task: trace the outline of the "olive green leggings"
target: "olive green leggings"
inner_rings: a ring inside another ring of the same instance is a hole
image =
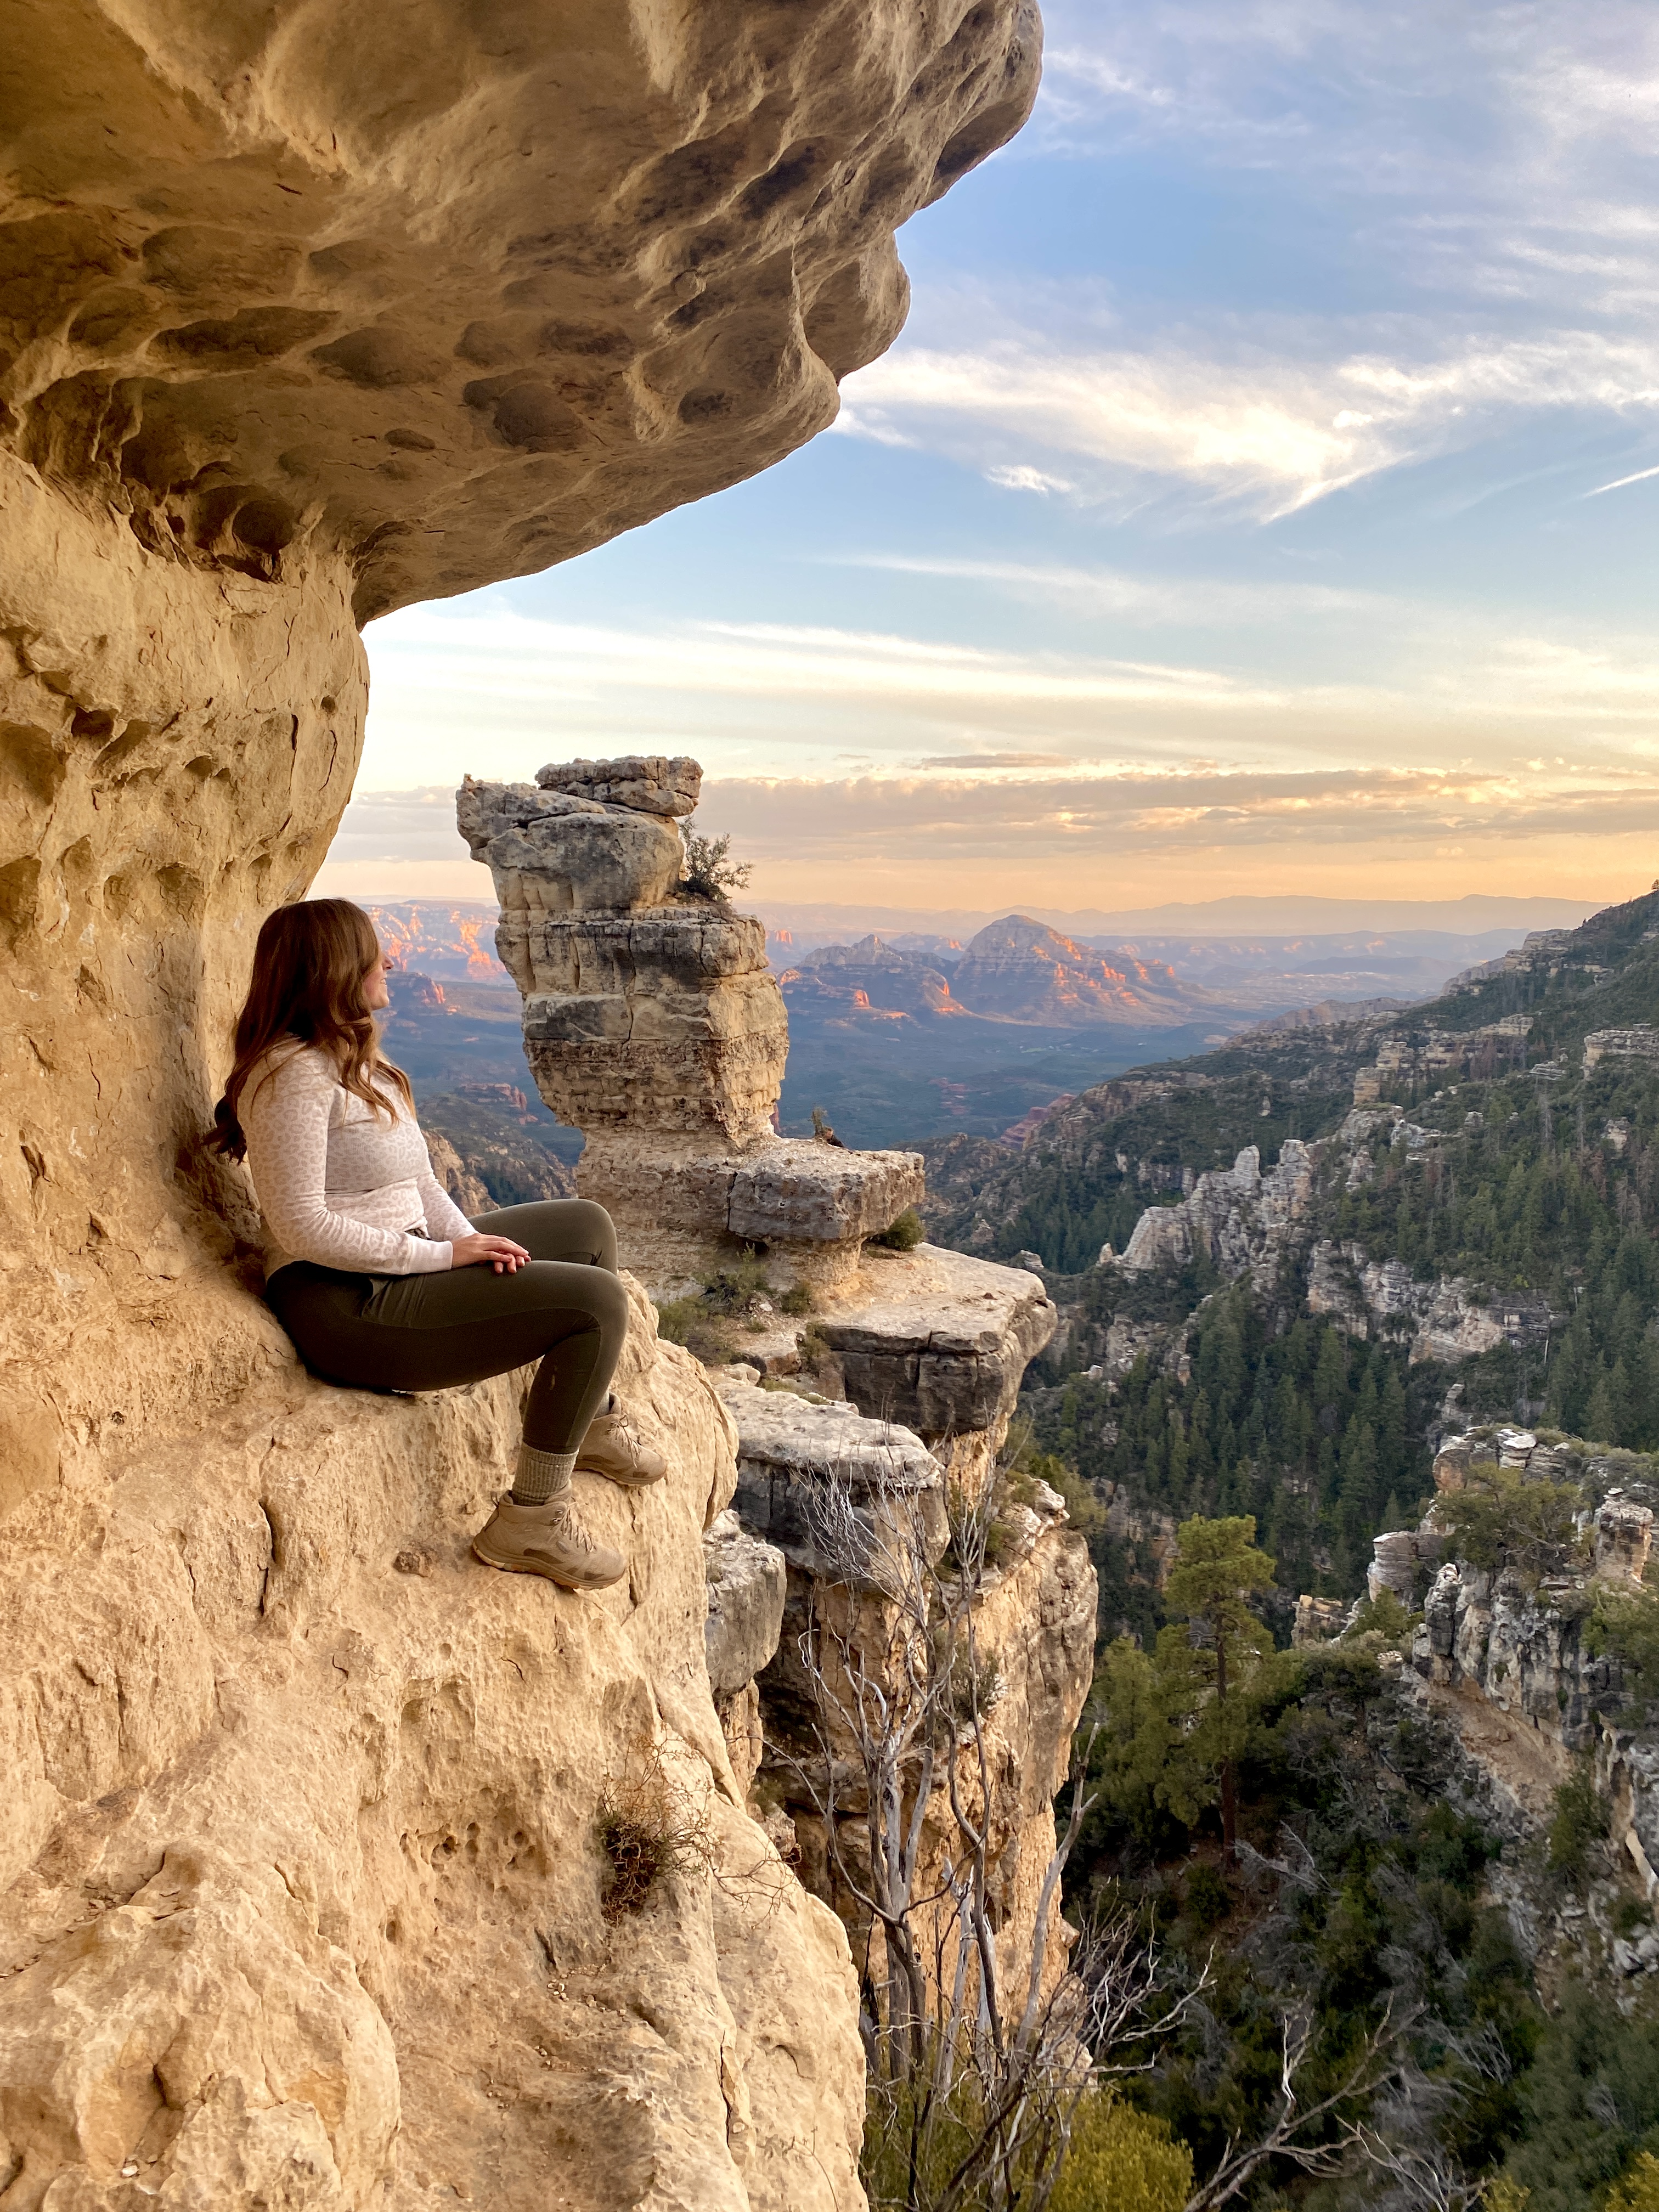
[[[617,1276],[617,1238],[608,1213],[592,1201],[569,1199],[523,1205],[479,1216],[473,1224],[481,1233],[510,1237],[532,1253],[532,1261],[512,1274],[497,1274],[487,1264],[386,1279],[296,1261],[278,1270],[267,1285],[266,1298],[313,1372],[337,1384],[404,1392],[460,1386],[539,1361],[526,1409],[524,1440],[535,1449],[557,1454],[576,1449],[594,1415],[604,1407],[627,1329],[628,1297]]]

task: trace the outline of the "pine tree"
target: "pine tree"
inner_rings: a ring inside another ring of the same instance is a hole
[[[1275,1563],[1255,1546],[1255,1521],[1247,1516],[1216,1520],[1190,1519],[1178,1531],[1178,1553],[1166,1584],[1165,1597],[1170,1612],[1190,1624],[1186,1631],[1173,1624],[1159,1638],[1158,1661],[1170,1674],[1214,1687],[1212,1724],[1219,1775],[1224,1848],[1230,1862],[1237,1859],[1236,1746],[1233,1724],[1237,1697],[1261,1662],[1273,1649],[1271,1634],[1247,1604],[1249,1592],[1273,1585]]]

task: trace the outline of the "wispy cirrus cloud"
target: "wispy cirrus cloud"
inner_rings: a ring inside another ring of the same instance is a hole
[[[1000,758],[1047,754],[1130,768],[1211,757],[1287,765],[1312,755],[1327,762],[1506,757],[1524,726],[1527,747],[1590,752],[1659,745],[1659,648],[1650,640],[1575,625],[1559,633],[1512,632],[1492,617],[1310,586],[1284,619],[1319,616],[1345,623],[1346,674],[1291,679],[1244,658],[1195,659],[1156,650],[1158,627],[1192,618],[1202,579],[1172,584],[1142,612],[1139,652],[998,648],[935,637],[799,623],[714,622],[612,624],[534,620],[482,601],[465,612],[414,609],[372,625],[367,634],[374,678],[363,787],[404,786],[442,771],[526,776],[549,757],[628,750],[695,751],[715,774],[789,761],[797,772],[827,775],[850,751],[896,770],[908,762],[976,757],[985,775],[1023,774]],[[981,562],[988,582],[1054,592],[1041,568]],[[1092,587],[1109,599],[1115,581],[1075,568],[1054,571],[1084,605]],[[1249,621],[1251,586],[1241,586],[1232,620]]]
[[[1079,499],[1126,515],[1150,499],[1218,501],[1271,521],[1392,469],[1464,450],[1545,415],[1659,438],[1659,354],[1650,336],[1659,292],[1659,221],[1650,169],[1659,110],[1659,17],[1633,0],[1573,12],[1543,0],[1480,10],[1407,0],[1382,9],[1347,0],[1184,0],[1151,9],[1126,0],[1058,0],[1049,7],[1048,76],[1035,125],[1006,159],[1120,161],[1137,147],[1183,164],[1182,188],[1197,176],[1249,178],[1282,217],[1286,196],[1303,195],[1310,232],[1338,205],[1349,244],[1334,274],[1340,304],[1291,316],[1240,300],[1224,280],[1212,303],[1185,317],[1127,298],[1104,282],[1042,288],[1003,275],[971,299],[931,291],[898,349],[848,382],[848,432],[945,453],[1005,489]]]
[[[849,379],[849,434],[890,434],[951,453],[1009,489],[1070,490],[1101,501],[1144,499],[1164,479],[1209,497],[1240,501],[1267,520],[1282,516],[1384,470],[1469,444],[1543,411],[1613,416],[1659,431],[1659,343],[1570,331],[1537,337],[1470,337],[1448,350],[1428,328],[1394,329],[1393,342],[1317,359],[1329,330],[1281,327],[1281,351],[1238,337],[1204,352],[1192,339],[1148,351],[1048,349],[1010,337],[969,350],[908,345]]]

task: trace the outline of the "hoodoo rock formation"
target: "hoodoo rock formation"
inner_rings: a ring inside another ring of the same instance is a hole
[[[947,1486],[979,1497],[992,1482],[1024,1368],[1053,1333],[1056,1312],[1035,1275],[923,1245],[901,1253],[871,1240],[924,1195],[921,1158],[778,1137],[771,1127],[788,1047],[787,1018],[758,921],[681,883],[665,841],[696,802],[702,772],[694,761],[636,757],[549,764],[533,785],[463,784],[457,818],[476,858],[489,866],[501,910],[497,949],[523,992],[526,1050],[543,1097],[561,1118],[586,1129],[578,1186],[614,1213],[623,1261],[660,1292],[755,1255],[810,1304],[813,1380],[834,1399],[721,1382],[738,1430],[739,1527],[788,1562],[784,1634],[758,1683],[758,1707],[724,1698],[722,1717],[733,1747],[799,1731],[801,1621],[828,1605],[859,1650],[884,1654],[892,1637],[890,1616],[845,1563],[823,1559],[811,1528],[813,1495],[833,1479],[879,1498],[893,1491],[929,1502],[943,1550]],[[999,1938],[1012,1960],[1029,1948],[1054,1833],[1051,1808],[1091,1673],[1097,1586],[1086,1551],[1051,1492],[1042,1511],[1015,1504],[1000,1521],[1010,1558],[989,1579],[977,1625],[983,1648],[1006,1655],[1004,1691],[991,1726],[994,1787],[984,1813],[998,1888]],[[771,1773],[795,1820],[804,1875],[845,1913],[861,1954],[869,1932],[832,1880],[809,1794],[786,1761]],[[762,1335],[743,1371],[775,1382],[802,1370],[805,1326]],[[724,1543],[710,1563],[717,1583],[761,1587],[757,1566],[736,1576]],[[951,1832],[941,1778],[936,1831],[942,1866]],[[1048,1955],[1058,1964],[1065,1948],[1051,1928]]]
[[[458,823],[476,858],[489,863],[501,908],[497,951],[524,994],[526,1053],[544,1100],[565,1121],[588,1132],[579,1179],[583,1194],[606,1204],[617,1223],[625,1261],[653,1283],[699,1273],[758,1238],[783,1246],[793,1274],[827,1281],[855,1273],[864,1237],[884,1228],[922,1193],[920,1158],[902,1153],[861,1153],[777,1139],[770,1128],[787,1054],[787,1013],[766,960],[763,926],[711,898],[677,896],[683,854],[672,817],[696,806],[702,770],[694,761],[633,760],[548,766],[534,787],[465,783],[458,797]]]
[[[13,997],[1,1044],[0,1756],[0,2193],[11,2209],[385,2205],[856,2207],[862,2081],[845,1937],[746,1814],[710,1697],[702,1528],[734,1480],[729,1421],[699,1370],[637,1310],[627,1382],[670,1446],[661,1496],[583,1504],[631,1559],[629,1583],[595,1601],[472,1569],[464,1546],[504,1473],[515,1397],[507,1382],[410,1403],[328,1389],[307,1377],[256,1294],[247,1184],[199,1149],[260,918],[308,885],[350,793],[367,702],[361,622],[408,602],[538,569],[768,465],[831,419],[836,380],[891,340],[905,307],[894,229],[1018,127],[1036,81],[1037,19],[1024,0],[946,5],[497,5],[0,0],[0,932]],[[657,1774],[702,1842],[638,1917],[606,1917],[597,1808],[637,1771]],[[638,870],[653,833],[636,826],[607,866]]]

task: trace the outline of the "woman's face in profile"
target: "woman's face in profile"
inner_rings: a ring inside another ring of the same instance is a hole
[[[367,1009],[372,1012],[384,1009],[390,1004],[386,960],[383,951],[377,950],[375,961],[363,974],[362,987],[363,1002]]]

